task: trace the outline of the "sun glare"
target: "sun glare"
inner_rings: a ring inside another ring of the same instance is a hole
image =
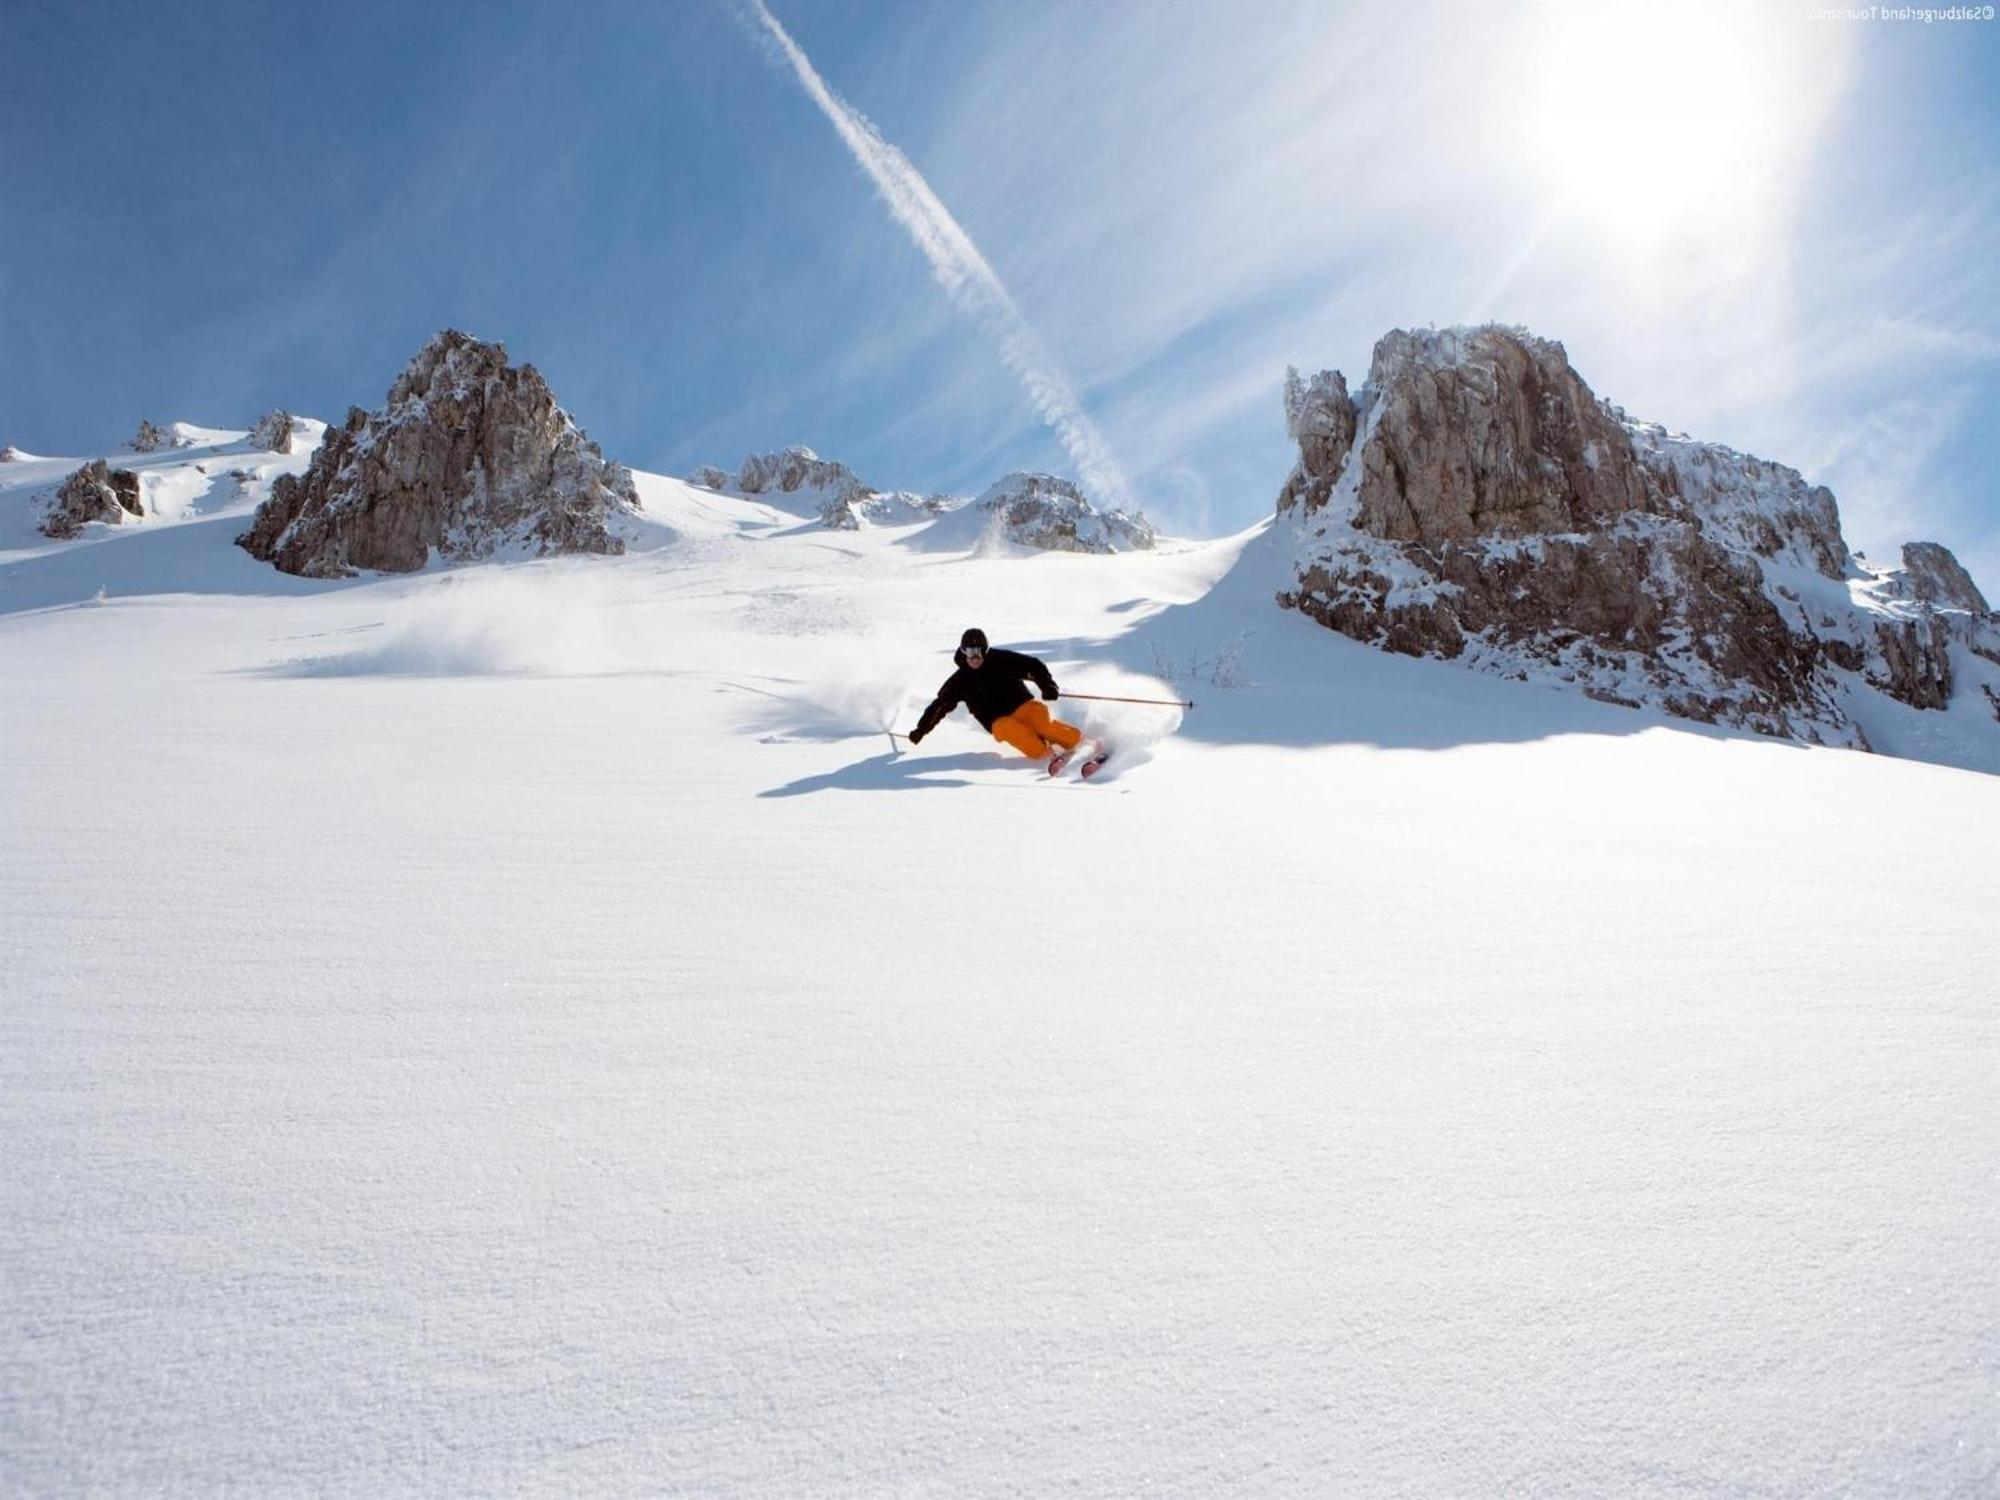
[[[1663,250],[1675,242],[1707,243],[1756,233],[1763,204],[1800,148],[1802,116],[1792,103],[1811,90],[1795,87],[1792,63],[1761,7],[1642,5],[1613,3],[1548,7],[1541,14],[1530,166],[1556,201],[1551,206],[1628,251]]]

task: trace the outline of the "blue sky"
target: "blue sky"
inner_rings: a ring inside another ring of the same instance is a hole
[[[771,10],[822,76],[924,175],[1070,383],[1139,502],[1171,530],[1212,535],[1267,514],[1290,463],[1278,396],[1286,363],[1364,375],[1373,340],[1392,326],[1499,318],[1562,340],[1593,387],[1632,413],[1792,464],[1836,489],[1852,542],[1883,554],[1909,537],[1943,539],[2000,596],[2000,23],[1814,19],[1815,6],[1162,3],[771,3]],[[667,473],[802,441],[882,485],[973,492],[1011,468],[1076,469],[980,320],[964,315],[800,83],[730,0],[590,5],[324,6],[307,13],[229,3],[117,5],[9,0],[0,19],[0,436],[38,453],[102,450],[146,417],[242,426],[273,404],[331,418],[373,404],[429,332],[455,324],[531,359],[610,455]]]

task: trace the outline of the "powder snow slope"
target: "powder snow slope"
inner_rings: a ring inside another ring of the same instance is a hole
[[[1728,733],[1370,650],[1269,605],[1284,566],[1268,532],[1110,556],[933,554],[643,474],[649,533],[629,554],[316,584],[254,564],[213,518],[7,552],[0,578],[0,1492],[19,1493],[1363,1494],[1973,1494],[2000,1481],[2000,1117],[1996,1117],[2000,776]],[[894,753],[967,624],[1048,659],[1068,690],[1192,696],[1194,711],[1060,703],[1124,751],[1095,783],[1049,782],[957,715],[913,753]]]

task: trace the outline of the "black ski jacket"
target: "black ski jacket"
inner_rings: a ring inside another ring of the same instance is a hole
[[[980,668],[967,668],[962,649],[953,655],[957,669],[944,683],[933,701],[924,711],[911,739],[920,739],[962,702],[989,732],[995,722],[1031,699],[1024,680],[1033,679],[1045,700],[1058,698],[1058,688],[1044,663],[1033,656],[1003,649],[989,649]]]

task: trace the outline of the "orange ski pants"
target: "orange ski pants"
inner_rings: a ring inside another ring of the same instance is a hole
[[[1021,751],[1024,755],[1038,759],[1050,753],[1052,743],[1072,750],[1083,738],[1082,732],[1074,726],[1053,718],[1044,702],[1032,699],[1013,712],[996,720],[991,731],[995,738]]]

